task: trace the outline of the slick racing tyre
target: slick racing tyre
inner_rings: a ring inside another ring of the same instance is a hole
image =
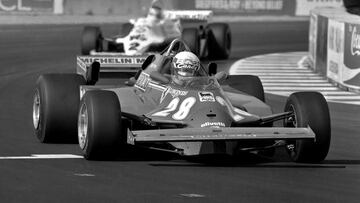
[[[229,75],[222,85],[228,85],[229,87],[255,97],[264,102],[265,102],[265,99],[263,86],[261,81],[258,76],[248,75]],[[225,89],[223,90],[226,90],[226,86]]]
[[[316,140],[298,140],[291,143],[286,147],[292,160],[296,162],[311,162],[315,163],[323,161],[327,155],[329,150],[331,135],[330,117],[329,112],[328,105],[323,95],[317,92],[297,92],[292,94],[291,94],[286,103],[285,107],[285,111],[289,111],[294,112],[294,116],[289,118],[284,121],[284,127],[310,127],[314,132],[316,136]]]
[[[200,52],[200,39],[199,30],[196,28],[184,28],[182,34],[182,38],[185,43],[196,56],[201,57],[199,56]]]
[[[118,149],[122,149],[123,152],[126,147],[125,145],[126,141],[126,132],[121,132],[127,128],[122,128],[121,109],[119,101],[115,93],[110,91],[104,91],[95,90],[86,92],[81,102],[78,117],[78,135],[79,145],[85,158],[89,160],[101,160],[113,158],[119,151]]]
[[[88,26],[86,27],[85,27],[82,34],[81,49],[81,53],[84,55],[89,55],[90,53],[90,51],[94,50],[98,52],[102,51],[102,34],[99,27],[92,26]]]
[[[134,26],[130,23],[128,22],[123,24],[122,23],[120,33],[120,37],[124,37],[128,35],[130,33]]]
[[[75,74],[46,74],[40,76],[37,81],[33,101],[33,123],[36,135],[40,142],[46,143],[53,142],[76,142],[77,134],[77,118],[80,94],[79,87],[81,85],[85,85],[86,82],[82,76]]]
[[[208,37],[207,41],[208,47],[208,57],[211,59],[228,59],[230,55],[231,51],[231,31],[229,25],[225,23],[214,23],[208,25]]]

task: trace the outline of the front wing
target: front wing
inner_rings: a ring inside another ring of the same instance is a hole
[[[198,142],[205,141],[236,140],[286,140],[309,139],[315,140],[315,134],[310,127],[304,128],[271,128],[273,127],[261,128],[235,127],[230,127],[228,128],[193,128],[171,129],[150,130],[132,131],[128,131],[127,141],[129,145],[130,144],[134,145],[138,143],[161,142]]]

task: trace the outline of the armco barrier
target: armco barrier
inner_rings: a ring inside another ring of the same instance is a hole
[[[325,76],[331,81],[335,83],[342,88],[352,91],[360,92],[360,16],[348,14],[345,9],[325,8],[320,9],[314,9],[311,14],[309,45],[310,58],[316,72],[319,72]]]

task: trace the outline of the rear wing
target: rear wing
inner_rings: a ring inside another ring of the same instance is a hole
[[[188,21],[205,21],[207,22],[211,20],[213,16],[213,11],[209,10],[166,10],[165,9],[164,14],[166,17],[166,18],[177,19]]]
[[[92,64],[94,62],[99,62],[100,64],[100,75],[104,75],[104,73],[111,75],[113,74],[120,73],[136,73],[141,67],[147,56],[128,56],[114,55],[112,56],[108,55],[110,56],[77,56],[77,64],[76,69],[77,73],[83,75],[85,78],[88,69]]]
[[[242,127],[230,127],[228,128],[193,128],[171,129],[152,130],[132,131],[128,131],[127,142],[134,145],[138,143],[159,142],[191,142],[208,141],[231,140],[286,140],[309,139],[315,140],[315,135],[310,127],[306,128],[284,128],[276,127],[278,128],[260,127],[256,128]]]

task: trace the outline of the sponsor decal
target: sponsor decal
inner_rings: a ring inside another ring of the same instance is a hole
[[[165,15],[167,18],[174,19],[187,19],[204,20],[208,20],[212,17],[213,13],[212,11],[202,11],[198,10],[194,11],[188,10],[180,11],[176,11],[170,10],[172,11],[165,11]]]
[[[54,1],[56,0],[0,0],[0,12],[52,12],[54,9]]]
[[[198,9],[215,9],[234,10],[282,10],[283,6],[283,0],[196,0],[195,3],[195,8]]]
[[[145,91],[148,86],[149,82],[150,82],[150,78],[149,74],[142,72],[136,82],[135,87],[136,87],[141,90],[144,91]]]
[[[202,126],[199,127],[215,127],[213,128],[225,127],[225,123],[221,122],[206,122],[200,125]]]
[[[141,64],[145,61],[145,57],[80,57],[83,62],[87,64],[90,64],[96,61],[103,65],[103,64],[108,65],[128,64]]]
[[[160,99],[160,103],[162,103],[162,102],[167,95],[170,94],[171,94],[172,98],[175,98],[181,96],[186,96],[188,93],[188,91],[181,90],[175,89],[174,89],[170,86],[166,88],[163,92]]]
[[[172,0],[175,2],[173,6],[177,9],[196,10],[211,10],[214,14],[227,15],[289,15],[294,15],[295,5],[294,0],[193,0],[189,1],[177,0]]]
[[[356,55],[360,55],[360,35],[357,31],[357,27],[355,25],[353,28],[351,39],[351,43],[350,50],[352,55],[354,56]]]
[[[340,82],[342,77],[341,70],[341,66],[343,58],[344,46],[343,47],[344,41],[344,23],[329,19],[328,26],[328,39],[327,60],[327,77],[337,82]]]
[[[257,136],[256,134],[250,133],[236,134],[232,133],[226,134],[218,133],[220,134],[213,134],[205,135],[197,134],[191,135],[177,136],[180,137],[196,139],[210,139],[215,138],[219,139],[226,138],[230,139],[233,138],[256,138]]]
[[[345,33],[345,37],[343,61],[341,64],[339,71],[341,76],[340,80],[343,85],[356,89],[360,89],[360,32],[360,25],[358,24],[345,23],[345,27],[344,31]]]
[[[329,62],[329,70],[331,73],[338,74],[339,72],[339,64],[338,66],[337,62],[335,62],[331,60]]]
[[[341,23],[337,22],[331,20],[330,22],[329,20],[328,40],[328,48],[337,53],[340,53],[342,50],[342,31],[341,27],[343,26]]]
[[[214,96],[212,92],[198,92],[200,102],[215,102],[215,100]]]
[[[351,69],[355,69],[360,68],[360,25],[345,23],[345,33],[344,54],[344,65]]]
[[[316,15],[313,13],[311,13],[310,20],[309,37],[309,56],[312,63],[315,63],[316,53],[316,49],[317,31],[317,15]],[[315,69],[315,65],[314,64],[311,68]]]

